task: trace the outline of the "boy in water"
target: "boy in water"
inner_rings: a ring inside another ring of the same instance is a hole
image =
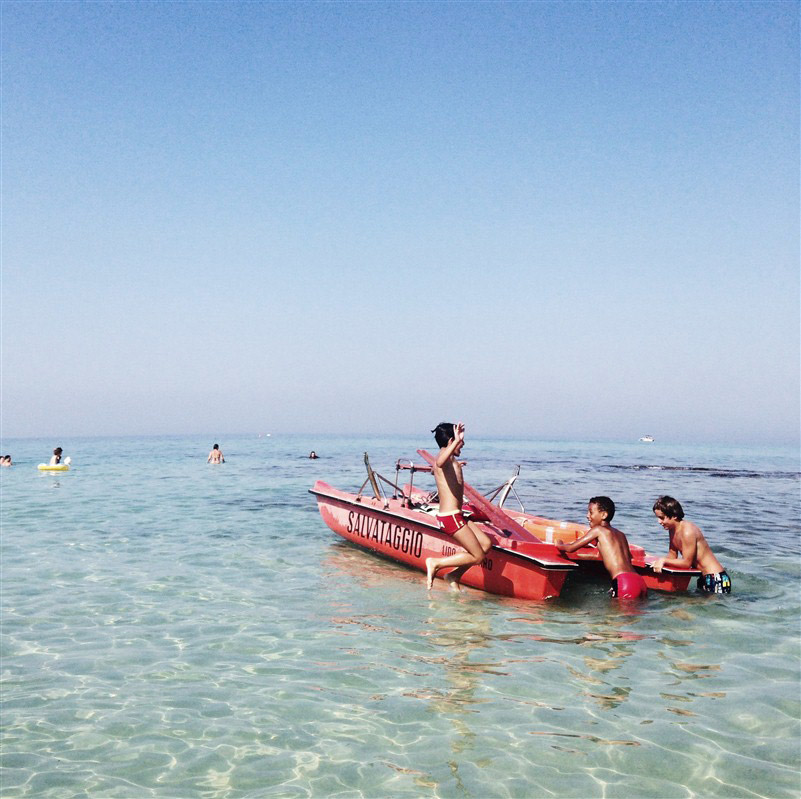
[[[225,461],[223,454],[219,448],[219,445],[215,443],[207,459],[207,463],[211,462],[215,464],[224,463]]]
[[[442,422],[433,431],[440,451],[432,468],[439,496],[439,510],[436,520],[441,531],[453,537],[465,551],[442,558],[426,558],[428,590],[432,588],[434,579],[439,569],[457,567],[445,577],[452,590],[460,590],[459,580],[466,570],[472,566],[481,563],[492,544],[488,536],[473,523],[466,520],[462,514],[464,483],[461,464],[458,457],[464,445],[465,428],[463,423],[446,423]]]
[[[669,552],[667,556],[658,558],[653,565],[653,570],[659,574],[664,566],[676,566],[701,569],[702,573],[697,582],[697,588],[704,593],[714,593],[727,594],[731,593],[731,581],[725,570],[714,555],[700,529],[693,523],[684,519],[684,512],[680,503],[672,497],[666,495],[658,498],[653,506],[653,511],[660,525],[669,532]]]
[[[588,504],[587,519],[591,528],[586,534],[569,545],[558,541],[556,545],[559,550],[569,553],[577,550],[595,540],[604,564],[612,579],[611,596],[623,599],[635,599],[647,596],[647,589],[643,578],[635,572],[631,562],[630,548],[625,534],[609,525],[615,513],[615,503],[607,496],[592,497]]]

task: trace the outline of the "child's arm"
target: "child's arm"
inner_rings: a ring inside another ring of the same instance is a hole
[[[563,544],[560,538],[555,545],[558,550],[568,553],[573,552],[587,545],[598,538],[600,533],[600,529],[596,527],[589,530],[584,536],[569,544]]]
[[[690,568],[695,561],[697,548],[697,537],[693,535],[682,536],[679,542],[681,549],[681,557],[679,557],[675,548],[670,549],[668,556],[659,558],[653,563],[652,568],[656,573],[660,573],[664,566]]]
[[[436,466],[442,468],[448,460],[452,457],[453,453],[460,442],[463,441],[465,428],[463,423],[454,424],[454,435],[448,445],[441,450],[436,459]]]

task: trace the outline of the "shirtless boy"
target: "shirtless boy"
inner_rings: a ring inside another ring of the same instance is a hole
[[[211,462],[215,464],[224,463],[225,461],[223,454],[219,448],[219,445],[215,443],[207,459],[207,463]]]
[[[457,459],[464,445],[465,426],[460,422],[455,424],[442,422],[433,431],[440,451],[432,468],[439,496],[439,511],[437,515],[437,522],[440,530],[453,538],[466,551],[441,558],[426,558],[428,590],[432,588],[434,579],[438,571],[445,568],[454,568],[445,578],[452,590],[460,590],[459,581],[467,569],[481,562],[492,545],[488,536],[473,523],[466,520],[462,514],[464,483],[461,464]]]
[[[630,548],[625,534],[609,525],[615,513],[615,503],[608,497],[600,496],[591,498],[588,504],[587,519],[591,528],[586,534],[570,544],[556,543],[557,548],[562,552],[573,552],[595,540],[604,564],[612,579],[611,596],[623,599],[635,599],[647,596],[647,588],[641,576],[635,572],[631,562]]]
[[[685,519],[682,505],[675,499],[666,495],[658,498],[653,506],[654,513],[660,525],[670,533],[668,556],[658,558],[653,565],[653,570],[659,574],[664,566],[676,566],[701,569],[703,575],[698,578],[697,588],[704,593],[731,594],[731,581],[727,573],[712,552],[704,536],[698,526]]]
[[[61,458],[63,451],[61,447],[54,448],[53,454],[50,459],[49,466],[59,465],[61,462]]]

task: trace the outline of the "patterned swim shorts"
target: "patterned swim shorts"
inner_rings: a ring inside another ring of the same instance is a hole
[[[726,571],[715,574],[705,574],[698,578],[697,585],[698,590],[704,593],[711,594],[731,594],[731,581]]]

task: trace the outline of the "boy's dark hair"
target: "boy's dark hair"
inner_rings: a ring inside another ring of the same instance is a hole
[[[451,439],[455,438],[455,427],[454,423],[442,422],[431,431],[434,434],[436,442],[440,448],[447,446]]]
[[[598,505],[599,509],[607,513],[606,521],[610,523],[613,518],[616,510],[614,502],[608,497],[604,496],[598,496],[590,499],[588,503]]]
[[[61,447],[58,447],[54,449],[54,454],[58,455],[62,454],[63,451]]]
[[[657,498],[653,506],[653,511],[659,511],[669,518],[674,518],[681,521],[684,517],[684,512],[680,503],[672,497],[667,495],[664,495]]]

